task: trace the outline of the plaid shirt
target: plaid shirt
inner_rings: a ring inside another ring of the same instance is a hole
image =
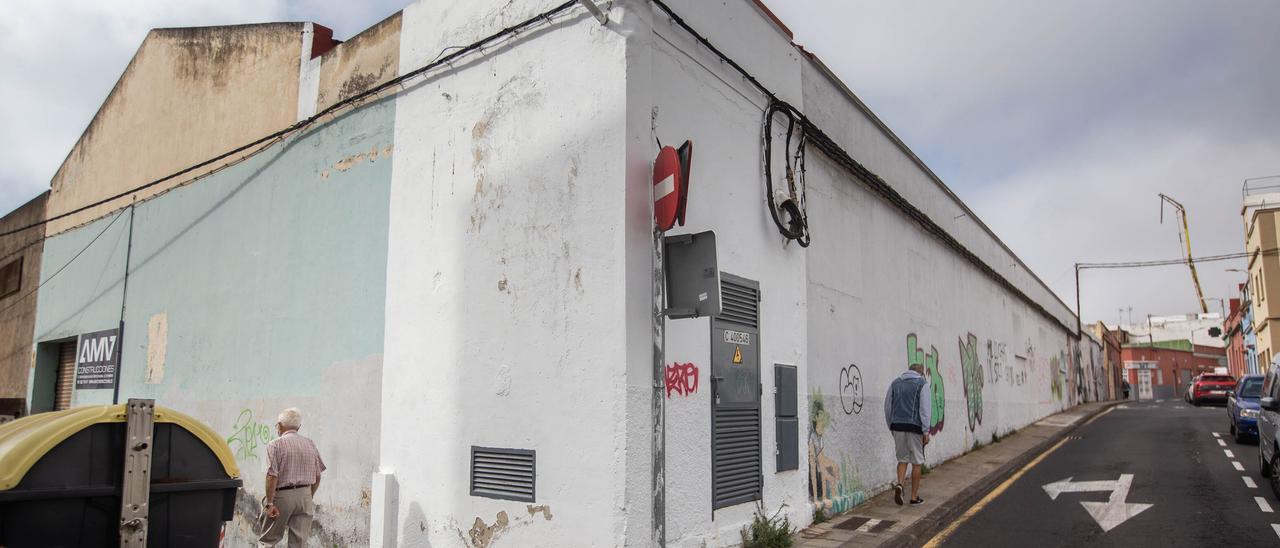
[[[267,475],[277,477],[277,488],[291,487],[301,485],[312,485],[326,468],[313,441],[298,434],[296,430],[290,430],[268,444],[267,453],[269,464]]]

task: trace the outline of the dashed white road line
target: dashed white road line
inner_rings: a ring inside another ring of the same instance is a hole
[[[1258,496],[1253,498],[1262,512],[1267,513],[1272,513],[1273,511],[1268,501],[1263,497]]]
[[[1238,471],[1244,471],[1244,469],[1240,462],[1236,461],[1232,461],[1232,464],[1234,468]]]
[[[1212,434],[1215,438],[1219,438],[1220,436],[1220,434],[1216,432],[1212,432]]]
[[[1234,453],[1230,450],[1224,449],[1224,454],[1229,458],[1234,458]]]
[[[1280,535],[1280,524],[1272,524],[1273,529],[1276,533],[1279,537]]]
[[[1216,440],[1219,445],[1225,447],[1226,445],[1225,441],[1222,440],[1222,439],[1218,439]]]
[[[1247,487],[1256,490],[1257,486],[1252,477],[1246,476],[1242,476],[1242,478]]]

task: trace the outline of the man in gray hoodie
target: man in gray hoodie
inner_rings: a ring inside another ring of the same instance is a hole
[[[924,502],[918,495],[924,461],[924,447],[930,441],[927,431],[931,418],[928,384],[923,375],[923,365],[915,364],[891,383],[884,401],[885,421],[894,439],[897,462],[897,482],[893,484],[895,502],[899,505],[903,504],[904,481],[907,465],[912,465],[911,505],[918,505]]]

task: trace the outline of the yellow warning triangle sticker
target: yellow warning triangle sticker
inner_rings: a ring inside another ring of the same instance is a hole
[[[740,348],[741,347],[735,346],[735,351],[733,356],[732,363],[737,364],[742,364],[742,356]]]

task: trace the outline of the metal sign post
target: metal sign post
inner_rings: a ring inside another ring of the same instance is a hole
[[[122,480],[120,525],[120,547],[145,547],[147,543],[149,508],[149,496],[154,417],[154,399],[129,399],[126,407],[127,419],[124,461],[124,472]]]

